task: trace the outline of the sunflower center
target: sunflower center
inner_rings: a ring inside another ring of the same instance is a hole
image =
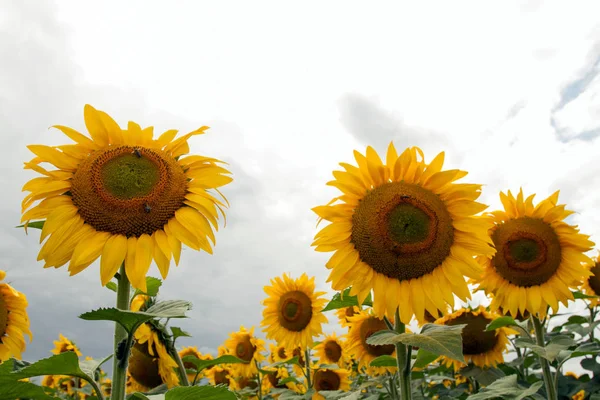
[[[362,322],[360,326],[360,336],[363,346],[369,354],[375,357],[383,355],[391,355],[395,349],[395,345],[383,345],[381,346],[371,345],[367,343],[367,339],[373,334],[382,330],[388,329],[383,320],[377,318],[372,316]]]
[[[223,370],[215,372],[214,377],[215,381],[215,385],[226,384],[224,385],[229,385],[229,378],[226,376],[230,374],[228,370]]]
[[[252,360],[255,350],[256,352],[256,347],[251,343],[250,338],[246,335],[236,346],[236,356],[244,361],[249,362]]]
[[[600,263],[596,263],[591,269],[591,271],[595,275],[588,278],[588,283],[590,287],[596,295],[600,295]],[[2,326],[1,324],[2,320],[0,315],[0,330]],[[2,308],[2,304],[0,302],[0,309]]]
[[[342,349],[340,345],[335,341],[331,340],[326,342],[324,346],[324,350],[325,354],[329,360],[330,360],[334,363],[337,363],[340,359],[342,355]]]
[[[151,356],[148,351],[147,345],[146,343],[142,344],[136,343],[132,348],[128,368],[129,372],[135,381],[150,389],[158,386],[162,383],[162,379],[159,373],[158,358]]]
[[[83,220],[97,230],[133,237],[138,237],[144,234],[151,234],[165,225],[183,205],[187,191],[187,179],[183,170],[176,160],[160,150],[140,147],[119,146],[94,152],[82,162],[73,176],[71,192],[73,202]]]
[[[351,317],[355,315],[354,307],[352,306],[345,308],[345,313],[346,317]]]
[[[299,348],[295,348],[293,351],[293,357],[298,357],[299,361],[298,361],[301,366],[304,367],[305,365],[304,356],[301,349]]]
[[[267,376],[268,379],[270,384],[275,388],[284,388],[286,387],[285,384],[279,384],[280,380],[277,376],[277,372],[272,372],[274,373],[268,373]]]
[[[462,332],[463,350],[463,354],[468,355],[476,355],[485,353],[494,349],[498,341],[495,331],[485,331],[487,325],[492,321],[481,314],[476,316],[469,312],[466,312],[461,315],[447,322],[446,325],[455,325],[466,324]]]
[[[329,370],[319,370],[315,372],[314,379],[315,391],[323,391],[338,390],[340,386],[341,381],[339,375],[333,371]]]
[[[296,332],[300,332],[309,325],[312,317],[312,303],[310,298],[304,293],[300,291],[292,291],[286,293],[280,297],[279,306],[279,321],[282,326],[288,330]]]
[[[451,217],[443,201],[434,193],[417,185],[400,182],[392,182],[377,187],[367,193],[357,206],[353,215],[351,240],[363,261],[376,271],[389,277],[401,280],[415,279],[431,272],[441,264],[450,253],[454,237],[454,230]]]
[[[5,300],[1,293],[0,294],[0,345],[2,342],[2,338],[6,333],[6,331],[8,327],[8,315],[9,313],[7,305]]]
[[[280,346],[277,353],[279,358],[283,360],[285,360],[287,356],[286,353],[285,348],[281,347]]]
[[[513,284],[524,287],[540,285],[548,281],[556,272],[561,262],[561,247],[558,237],[553,228],[542,220],[528,217],[523,217],[516,219],[510,220],[496,227],[492,235],[492,239],[498,251],[492,260],[492,264],[500,276]]]

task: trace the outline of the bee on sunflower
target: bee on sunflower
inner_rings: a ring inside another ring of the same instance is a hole
[[[155,139],[152,127],[143,128],[131,121],[124,130],[106,113],[87,105],[84,108],[84,118],[89,137],[69,127],[59,125],[54,126],[75,143],[57,146],[33,145],[27,146],[36,156],[24,166],[42,175],[25,184],[22,190],[30,192],[22,202],[22,220],[26,226],[33,220],[44,222],[41,234],[42,247],[37,258],[44,261],[44,267],[60,267],[68,263],[70,275],[78,274],[100,257],[100,279],[103,286],[109,282],[123,263],[127,277],[134,287],[146,292],[146,275],[153,259],[156,263],[164,280],[167,276],[171,260],[179,263],[182,243],[196,250],[203,250],[211,254],[215,239],[214,230],[218,229],[218,209],[224,215],[223,208],[227,206],[210,192],[232,181],[229,171],[219,165],[222,161],[209,157],[197,155],[182,157],[189,152],[188,138],[205,133],[208,127],[204,126],[176,139],[177,130],[168,130]],[[57,168],[52,170],[41,167],[45,162]]]
[[[0,363],[14,357],[20,360],[26,347],[25,334],[32,340],[32,334],[30,330],[30,323],[26,309],[28,304],[24,294],[16,290],[9,284],[2,282],[6,277],[6,273],[0,269]]]
[[[488,207],[475,201],[480,196],[481,184],[454,183],[468,174],[460,170],[442,170],[445,153],[439,153],[428,165],[424,160],[423,152],[417,147],[407,148],[400,156],[391,142],[384,163],[373,148],[367,146],[366,155],[354,151],[357,166],[340,162],[344,171],[333,171],[335,180],[327,183],[343,192],[327,205],[312,208],[315,214],[331,223],[317,233],[313,245],[316,251],[335,252],[325,266],[331,270],[328,280],[334,290],[341,291],[351,286],[350,295],[357,295],[361,304],[370,292],[374,292],[373,309],[376,316],[394,318],[398,308],[402,324],[409,323],[413,315],[423,322],[425,309],[433,315],[454,305],[454,294],[464,301],[471,297],[464,275],[476,279],[482,268],[472,259],[475,255],[491,257],[495,252],[488,234],[489,223],[474,216]]]

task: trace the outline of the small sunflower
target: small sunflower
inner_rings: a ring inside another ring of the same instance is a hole
[[[359,370],[363,368],[370,368],[370,363],[376,358],[383,355],[395,356],[395,345],[374,346],[367,343],[367,339],[376,332],[389,329],[383,319],[378,318],[377,316],[365,311],[362,311],[357,314],[349,318],[351,325],[347,337],[347,352],[352,355],[354,359],[358,361],[358,366]]]
[[[332,334],[325,337],[318,345],[313,348],[316,354],[319,359],[319,363],[324,364],[336,364],[341,367],[345,367],[349,362],[350,357],[346,348],[346,341],[336,336],[335,331]]]
[[[214,386],[221,385],[231,386],[234,374],[229,364],[223,364],[221,365],[217,365],[205,372],[205,376],[209,379],[210,384]]]
[[[291,381],[284,383],[280,382],[289,377],[289,373],[286,367],[281,367],[275,368],[271,367],[266,367],[262,369],[268,372],[263,375],[262,382],[262,392],[264,396],[272,390],[270,389],[284,389],[286,388],[295,391],[297,390],[295,383]]]
[[[292,368],[296,376],[304,376],[306,365],[306,360],[305,351],[300,347],[294,347],[296,348],[286,350],[287,354],[290,354],[290,358],[298,357],[298,364],[292,364]]]
[[[213,228],[217,230],[218,209],[224,214],[222,208],[226,206],[210,192],[232,181],[228,171],[217,164],[223,163],[216,159],[197,155],[179,158],[189,152],[188,138],[205,133],[206,125],[175,140],[178,131],[170,129],[154,140],[152,127],[142,129],[137,123],[129,122],[127,129],[123,129],[107,114],[86,104],[83,115],[90,138],[66,126],[54,126],[76,143],[58,146],[32,145],[27,147],[37,156],[24,166],[44,176],[33,179],[24,185],[23,190],[30,192],[22,202],[22,220],[26,225],[32,220],[45,220],[40,241],[47,239],[39,252],[38,260],[44,260],[44,267],[60,267],[68,263],[70,275],[78,274],[101,256],[100,275],[102,285],[107,285],[124,261],[127,276],[134,287],[146,291],[146,274],[153,259],[157,265],[163,278],[167,276],[171,259],[178,265],[182,243],[196,250],[203,250],[211,254],[215,239]],[[39,164],[50,163],[58,169],[47,170]]]
[[[188,356],[194,356],[201,360],[211,360],[213,355],[208,354],[203,356],[198,350],[196,346],[191,346],[189,347],[185,347],[181,349],[178,353],[179,357],[183,359],[183,357]],[[190,362],[183,361],[184,368],[194,370],[196,370],[196,366]],[[198,374],[194,373],[187,373],[188,380],[191,385]],[[198,376],[199,380],[202,376],[202,371]]]
[[[336,314],[342,327],[349,327],[350,325],[348,318],[351,317],[357,313],[361,310],[359,307],[355,306],[349,306],[351,307],[346,307],[336,310]]]
[[[262,326],[266,326],[264,330],[268,339],[273,339],[281,345],[290,348],[297,346],[304,348],[313,344],[313,337],[322,334],[322,324],[328,322],[326,318],[321,311],[328,300],[321,297],[326,292],[315,292],[314,277],[310,278],[304,273],[297,279],[293,279],[285,273],[282,278],[278,277],[271,280],[272,286],[265,286],[264,289],[269,297],[263,301],[264,306]]]
[[[269,361],[271,364],[274,363],[288,360],[293,357],[288,356],[285,346],[284,346],[277,344],[278,345],[271,343],[269,345],[270,350]]]
[[[101,381],[100,386],[104,396],[109,398],[112,392],[112,380],[109,378],[105,378]]]
[[[229,350],[230,354],[244,361],[244,363],[236,364],[234,366],[242,377],[249,377],[255,375],[258,371],[256,364],[264,360],[265,356],[261,353],[265,351],[265,342],[262,340],[254,337],[254,326],[248,331],[242,325],[239,332],[234,332],[230,333],[229,337],[224,344]]]
[[[503,362],[503,353],[506,349],[509,342],[507,335],[515,332],[505,327],[499,328],[493,331],[486,331],[486,326],[499,316],[486,311],[484,307],[479,307],[478,309],[472,310],[463,308],[436,321],[437,324],[452,326],[466,324],[462,332],[463,352],[464,358],[467,363],[471,362],[478,367],[493,367]],[[467,364],[445,357],[439,359],[448,367],[453,366],[456,371]]]
[[[241,376],[237,376],[236,378],[231,380],[230,389],[234,391],[239,391],[247,388],[255,391],[258,387],[258,383],[256,377],[256,376],[249,377]],[[251,399],[257,399],[257,396],[250,396]]]
[[[548,305],[557,313],[559,301],[566,306],[569,299],[574,299],[570,287],[574,288],[581,284],[582,278],[592,274],[581,265],[585,263],[593,264],[592,260],[584,254],[594,246],[587,235],[580,234],[576,226],[572,226],[562,221],[574,212],[565,209],[565,205],[558,205],[558,191],[534,207],[533,200],[534,195],[524,198],[522,189],[516,197],[509,191],[505,194],[501,192],[500,197],[505,211],[495,211],[482,218],[494,223],[489,233],[497,250],[496,255],[489,257],[479,257],[479,261],[483,266],[483,273],[476,281],[484,292],[494,294],[490,307],[493,311],[501,307],[515,317],[518,313],[527,311],[542,318],[546,315]]]
[[[323,400],[326,398],[319,393],[321,391],[348,391],[350,388],[350,383],[349,379],[350,371],[343,369],[317,369],[313,375],[313,386],[316,392],[311,399],[316,400]]]
[[[80,358],[82,354],[76,345],[70,340],[61,334],[59,333],[59,341],[53,341],[55,348],[51,352],[56,355],[69,351],[73,351]]]
[[[428,165],[424,161],[422,152],[418,147],[408,148],[399,157],[392,142],[384,164],[373,148],[367,146],[366,155],[354,151],[358,167],[344,163],[340,164],[345,171],[333,171],[335,179],[327,184],[339,189],[343,193],[327,205],[312,208],[320,218],[332,222],[316,234],[313,245],[317,251],[335,252],[325,266],[331,271],[328,279],[334,290],[343,290],[351,286],[350,295],[357,295],[361,304],[372,289],[374,293],[373,308],[376,316],[392,318],[399,307],[401,321],[408,324],[414,314],[421,322],[427,309],[432,315],[454,305],[454,294],[464,301],[471,297],[464,275],[475,279],[482,270],[472,257],[478,255],[491,257],[495,251],[487,234],[488,224],[474,216],[488,207],[475,201],[479,197],[481,185],[453,183],[468,174],[459,170],[442,171],[444,152],[440,153]]]
[[[590,296],[600,296],[600,255],[590,264],[586,264],[586,268],[593,274],[587,277],[583,280],[582,289],[584,293]],[[588,300],[593,308],[600,303],[600,297],[592,298]]]
[[[0,270],[0,363],[12,357],[14,357],[20,360],[23,352],[25,351],[26,344],[24,336],[28,335],[31,342],[32,334],[29,328],[30,322],[26,310],[28,304],[26,297],[23,293],[17,291],[11,285],[1,282],[5,279],[6,273]]]

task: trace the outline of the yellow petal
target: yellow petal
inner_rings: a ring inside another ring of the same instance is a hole
[[[111,235],[106,242],[103,249],[101,260],[100,273],[102,286],[105,286],[113,277],[119,269],[119,268],[124,261],[127,253],[127,238],[123,235]]]
[[[90,105],[86,104],[84,107],[84,118],[87,129],[94,142],[103,147],[108,146],[109,142],[109,133],[103,119],[101,114],[95,108]]]
[[[147,234],[142,234],[137,240],[135,256],[135,267],[131,282],[133,286],[145,292],[147,291],[146,282],[146,275],[150,267],[154,253],[153,250],[153,242],[151,236]]]

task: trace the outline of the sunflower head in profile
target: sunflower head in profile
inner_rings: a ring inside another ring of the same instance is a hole
[[[326,398],[318,392],[322,391],[348,391],[350,388],[350,383],[349,379],[350,371],[343,369],[319,369],[313,372],[313,386],[316,392],[312,399],[317,400],[323,400]]]
[[[2,270],[0,270],[0,363],[14,357],[20,360],[26,346],[25,335],[29,336],[29,340],[32,341],[32,334],[30,330],[30,322],[26,310],[28,303],[25,295],[15,289],[7,283],[1,282],[6,278],[6,273]]]
[[[351,326],[347,335],[347,351],[358,363],[359,370],[363,368],[369,368],[371,361],[380,356],[385,355],[395,356],[395,345],[390,345],[376,346],[367,343],[367,339],[376,332],[389,329],[383,320],[369,312],[362,311],[357,314],[349,318]],[[394,369],[390,369],[392,372]]]
[[[204,355],[198,351],[197,346],[189,346],[181,349],[178,353],[179,357],[182,359],[187,356],[193,356],[200,360],[211,360],[213,359],[212,355],[208,354]],[[199,374],[187,372],[188,382],[192,385],[195,379],[200,379],[203,375],[202,370]],[[192,363],[188,361],[183,361],[184,368],[187,370],[196,370],[196,366]]]
[[[352,317],[353,316],[360,311],[360,308],[356,306],[350,306],[348,307],[340,308],[335,312],[341,326],[344,327],[349,327],[350,325],[348,318]]]
[[[304,273],[298,279],[293,279],[285,273],[282,277],[277,277],[271,280],[271,286],[263,287],[269,297],[263,301],[264,307],[262,325],[268,339],[272,339],[289,349],[298,346],[305,348],[313,344],[313,337],[322,334],[322,324],[327,323],[327,319],[321,311],[327,302],[322,296],[326,292],[315,292],[314,277],[310,278]]]
[[[437,324],[452,326],[455,325],[466,325],[462,331],[463,354],[464,358],[467,363],[471,362],[478,367],[493,367],[503,362],[503,353],[506,349],[509,341],[507,335],[511,334],[515,332],[505,327],[499,328],[493,331],[486,331],[486,326],[499,316],[486,311],[484,307],[480,307],[474,310],[463,308],[436,321]],[[445,357],[441,357],[441,361],[448,367],[453,366],[456,371],[467,364]]]
[[[594,275],[587,276],[583,281],[582,289],[585,294],[591,296],[600,296],[600,255],[596,257],[593,263],[589,263],[585,265],[586,269]],[[594,298],[586,299],[590,302],[590,306],[595,307],[600,303],[600,297],[596,297]]]
[[[327,335],[319,344],[314,347],[317,356],[320,364],[336,364],[343,368],[348,364],[350,359],[346,345],[346,341],[336,336],[335,331],[331,335]]]
[[[574,288],[581,284],[582,278],[591,275],[590,271],[582,266],[582,263],[594,264],[592,260],[584,254],[594,246],[587,235],[580,234],[576,226],[568,225],[563,219],[574,213],[558,203],[558,191],[534,207],[533,201],[534,195],[525,198],[522,189],[516,197],[509,191],[500,195],[504,210],[492,212],[482,219],[488,219],[492,224],[489,233],[497,250],[496,254],[490,257],[480,257],[479,261],[483,266],[483,274],[476,280],[480,288],[493,295],[490,307],[493,311],[501,307],[515,318],[519,312],[523,315],[527,311],[542,318],[546,315],[549,306],[557,313],[559,301],[566,306],[569,299],[574,299],[570,287]]]
[[[168,130],[155,139],[152,126],[144,129],[132,121],[124,130],[107,114],[87,104],[84,108],[84,117],[89,137],[65,126],[55,126],[75,143],[58,146],[34,145],[27,146],[37,156],[25,164],[25,168],[33,170],[41,175],[25,184],[22,190],[30,192],[22,202],[22,220],[26,226],[32,220],[45,221],[41,234],[41,241],[45,241],[37,258],[44,261],[44,267],[60,267],[68,263],[70,275],[79,273],[100,257],[100,275],[102,286],[109,282],[124,261],[127,276],[134,287],[146,291],[146,274],[153,259],[165,279],[172,261],[179,262],[182,243],[194,249],[212,253],[215,237],[213,230],[217,229],[218,209],[222,212],[225,204],[210,192],[232,181],[230,172],[219,165],[221,160],[197,155],[181,157],[189,152],[188,138],[204,133],[209,128],[205,126],[176,139],[177,130]],[[56,169],[47,169],[41,164],[48,164]]]
[[[331,223],[317,233],[313,245],[317,251],[334,252],[326,265],[331,271],[328,279],[334,290],[343,290],[351,286],[350,295],[357,295],[361,305],[372,289],[374,294],[373,307],[376,316],[393,318],[398,308],[402,322],[409,323],[414,314],[420,322],[424,319],[424,311],[428,310],[434,315],[454,304],[454,293],[464,301],[471,297],[464,275],[475,279],[480,272],[480,266],[473,260],[474,255],[492,256],[495,251],[487,234],[488,223],[474,216],[488,207],[475,201],[479,197],[481,185],[460,183],[454,183],[468,173],[458,170],[442,170],[444,153],[438,154],[429,164],[425,163],[422,151],[416,147],[408,148],[399,156],[392,142],[388,149],[385,164],[373,148],[368,147],[365,155],[354,151],[357,166],[341,163],[343,170],[333,172],[335,179],[327,184],[340,190],[342,194],[327,205],[312,208],[315,214]]]
[[[227,348],[230,354],[244,361],[244,363],[234,364],[233,366],[241,377],[251,377],[258,373],[257,364],[266,359],[262,353],[265,351],[265,342],[261,339],[256,338],[254,335],[254,326],[248,331],[241,325],[240,331],[230,333],[229,337],[224,344]]]
[[[74,352],[80,358],[82,354],[74,342],[73,342],[60,333],[59,334],[59,341],[53,341],[55,348],[51,350],[52,353],[57,355],[65,352],[70,351]]]

